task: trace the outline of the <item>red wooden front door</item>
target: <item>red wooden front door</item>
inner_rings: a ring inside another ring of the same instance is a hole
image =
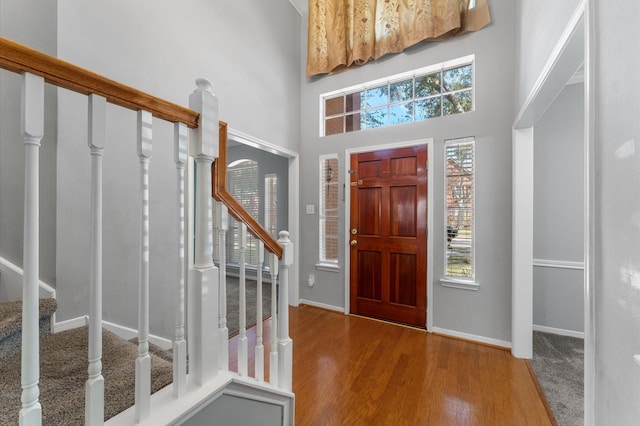
[[[355,154],[351,154],[350,189],[350,309],[352,313],[426,328],[427,210],[427,146],[418,146]]]

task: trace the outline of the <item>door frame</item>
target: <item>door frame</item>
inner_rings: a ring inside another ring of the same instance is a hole
[[[352,154],[424,145],[427,145],[427,159],[429,166],[427,172],[427,275],[426,279],[427,291],[427,307],[426,328],[430,333],[433,323],[433,287],[432,283],[433,271],[433,232],[433,190],[434,163],[432,160],[434,142],[433,138],[426,138],[424,139],[399,142],[346,149],[344,163],[345,182],[349,182],[348,171],[350,168],[350,158]],[[345,272],[344,276],[345,306],[344,312],[347,316],[350,312],[350,299],[351,295],[350,288],[350,257],[349,234],[345,231],[343,235],[344,258]],[[347,188],[345,183],[344,197],[345,205],[345,214],[344,216],[345,224],[344,230],[350,229],[350,195],[347,194]]]

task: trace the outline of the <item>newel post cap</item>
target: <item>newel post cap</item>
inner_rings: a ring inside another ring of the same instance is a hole
[[[283,230],[278,233],[280,237],[277,242],[282,246],[283,250],[281,261],[282,266],[291,266],[294,262],[294,255],[293,244],[289,238],[289,231]]]

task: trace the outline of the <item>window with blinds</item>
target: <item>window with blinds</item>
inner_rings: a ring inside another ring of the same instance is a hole
[[[252,160],[242,159],[230,163],[227,168],[227,189],[254,219],[258,220],[259,210],[258,173],[258,163]],[[228,235],[226,240],[227,244],[227,261],[230,263],[239,263],[240,259],[240,223],[234,219],[230,218]],[[248,234],[247,239],[247,248],[245,254],[245,262],[249,265],[257,265],[257,240],[252,235]]]
[[[265,222],[264,220],[265,228],[270,235],[276,239],[278,238],[277,219],[277,191],[278,179],[276,174],[269,174],[265,176]]]
[[[319,222],[319,259],[320,263],[337,265],[338,261],[338,246],[339,242],[338,233],[338,195],[339,191],[338,184],[338,161],[337,154],[320,156],[319,163],[320,174]]]
[[[475,179],[474,138],[445,140],[445,256],[446,262],[445,275],[452,278],[473,280],[475,276],[474,247],[474,213]]]

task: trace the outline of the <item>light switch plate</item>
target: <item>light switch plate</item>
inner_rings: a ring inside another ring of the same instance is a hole
[[[315,205],[311,204],[313,205],[306,205],[306,214],[311,215],[315,214]]]

